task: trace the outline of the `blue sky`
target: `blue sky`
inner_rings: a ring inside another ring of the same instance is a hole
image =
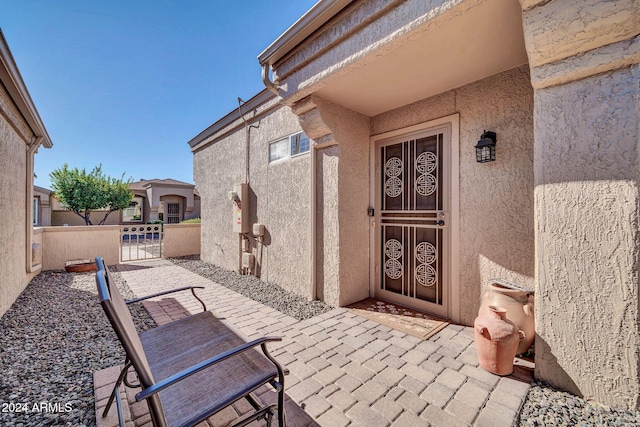
[[[126,1],[0,0],[0,25],[29,91],[54,144],[52,149],[40,149],[35,159],[36,185],[50,188],[49,172],[67,163],[72,167],[91,169],[102,162],[104,172],[118,178],[124,173],[133,179],[170,178],[193,183],[192,156],[187,142],[205,128],[237,107],[237,97],[247,99],[263,89],[257,55],[261,52],[314,4],[316,0],[265,1],[261,0],[144,0]]]

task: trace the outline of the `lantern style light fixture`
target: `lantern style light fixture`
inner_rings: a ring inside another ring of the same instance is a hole
[[[476,151],[476,159],[478,163],[483,163],[488,162],[495,161],[496,157],[495,151],[496,143],[496,133],[491,131],[486,131],[486,130],[482,133],[481,138],[478,142],[475,147]]]

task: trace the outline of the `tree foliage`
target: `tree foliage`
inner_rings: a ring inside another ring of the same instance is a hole
[[[102,165],[97,166],[88,174],[85,169],[80,170],[76,168],[71,169],[65,163],[62,168],[54,170],[50,175],[53,189],[57,198],[68,208],[83,219],[87,225],[92,225],[90,217],[92,211],[106,209],[106,214],[97,225],[104,224],[109,215],[113,212],[129,207],[134,194],[129,187],[131,179],[125,181],[124,174],[119,180],[106,175],[102,172]]]

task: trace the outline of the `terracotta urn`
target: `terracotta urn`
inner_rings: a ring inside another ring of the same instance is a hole
[[[479,315],[474,322],[474,328],[475,342],[479,360],[480,366],[486,370],[497,375],[510,375],[513,371],[514,358],[515,358],[519,343],[525,338],[525,333],[506,318],[507,309],[497,306],[489,306],[486,314]]]
[[[479,310],[478,315],[489,314],[489,306],[498,306],[507,310],[506,318],[515,324],[517,328],[525,333],[525,338],[518,345],[517,354],[525,353],[533,344],[535,337],[534,308],[534,303],[533,292],[508,287],[506,282],[503,283],[492,281],[489,286],[489,290],[484,297]]]

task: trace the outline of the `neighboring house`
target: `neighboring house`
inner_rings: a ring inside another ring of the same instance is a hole
[[[497,276],[535,289],[536,376],[566,390],[609,405],[640,409],[640,227],[640,107],[640,9],[637,1],[565,0],[441,0],[435,1],[321,0],[259,56],[267,88],[191,140],[195,180],[202,197],[202,259],[229,268],[242,268],[253,254],[255,273],[301,295],[342,306],[372,295],[418,308],[466,325],[472,325],[487,281]],[[485,131],[496,132],[495,162],[478,163],[476,147]],[[263,237],[255,237],[253,223],[265,225]]]
[[[134,194],[130,207],[119,212],[114,212],[109,215],[105,224],[110,225],[144,223],[152,221],[161,220],[165,223],[178,223],[186,219],[196,218],[200,217],[200,198],[195,185],[171,179],[154,179],[131,182],[130,187]],[[51,202],[52,209],[51,218],[51,225],[56,226],[68,225],[72,226],[85,225],[84,220],[74,213],[63,206],[54,195]],[[97,224],[106,214],[105,210],[92,211],[91,218],[93,224]]]
[[[30,96],[2,32],[0,31],[0,188],[0,215],[2,222],[0,230],[0,316],[3,315],[24,289],[30,280],[42,268],[38,258],[34,256],[33,243],[34,205],[33,198],[34,156],[40,146],[47,148],[52,147],[52,143],[44,125]]]

